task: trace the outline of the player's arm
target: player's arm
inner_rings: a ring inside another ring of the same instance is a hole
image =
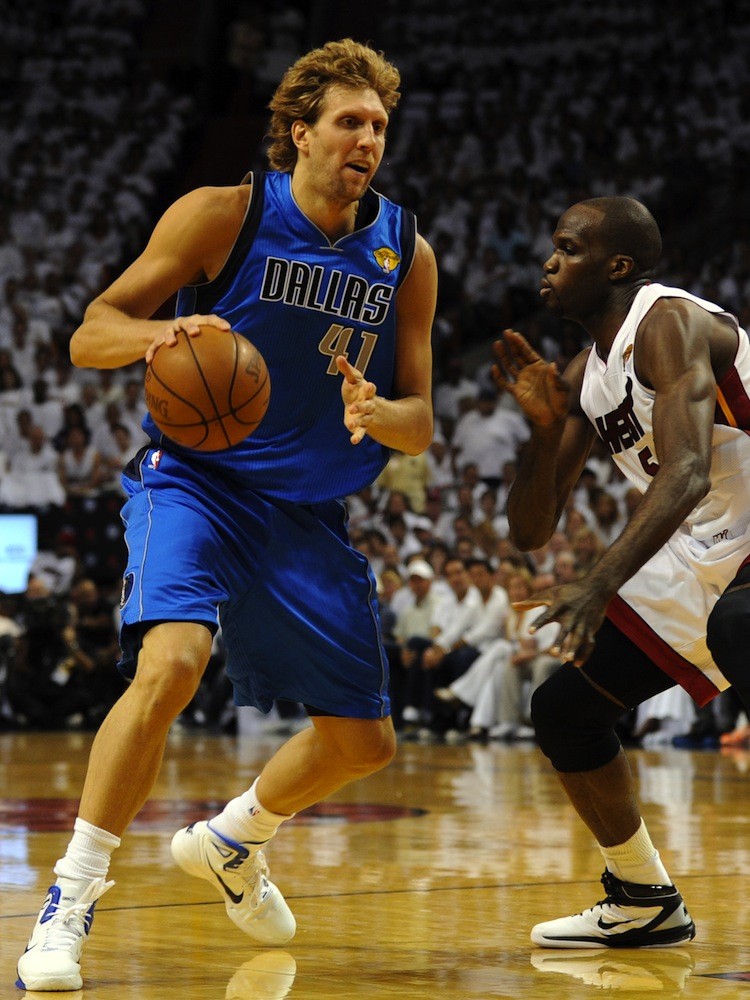
[[[640,380],[654,389],[653,430],[658,468],[641,502],[621,534],[593,570],[593,577],[604,592],[613,595],[674,533],[710,488],[710,463],[716,395],[716,385],[710,353],[713,316],[694,304],[678,299],[665,299],[656,303],[640,326],[636,346],[636,371]]]
[[[595,431],[580,407],[580,393],[588,352],[584,351],[571,361],[562,377],[555,366],[543,360],[519,333],[505,330],[502,341],[496,344],[497,364],[492,368],[496,383],[515,397],[531,425],[531,436],[522,448],[518,471],[508,497],[507,513],[511,540],[522,552],[541,548],[553,534],[572,490],[577,482],[593,443]]]
[[[538,628],[554,620],[562,625],[556,645],[562,658],[581,665],[589,655],[609,602],[622,585],[667,541],[709,489],[712,433],[717,388],[711,363],[712,315],[694,305],[677,299],[657,302],[640,326],[635,351],[636,371],[640,380],[654,389],[653,427],[658,469],[653,456],[648,457],[657,470],[639,505],[624,530],[585,578],[537,595],[547,607],[534,623]]]
[[[351,444],[359,444],[365,433],[384,445],[410,455],[419,454],[429,447],[433,436],[431,334],[437,295],[437,270],[434,254],[428,243],[418,234],[412,266],[398,293],[395,371],[393,400],[378,395],[377,388],[340,355],[336,360],[343,379],[344,423],[351,433]]]
[[[70,345],[71,360],[79,367],[116,368],[143,359],[156,342],[164,341],[179,329],[194,333],[209,317],[191,317],[187,320],[154,320],[148,319],[182,286],[212,278],[223,265],[241,225],[247,203],[248,187],[234,188],[202,188],[185,195],[169,207],[157,224],[144,251],[86,310],[82,324],[74,333]],[[228,324],[214,317],[210,323],[228,329]]]

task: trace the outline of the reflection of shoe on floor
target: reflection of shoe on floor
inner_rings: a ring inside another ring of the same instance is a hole
[[[693,968],[693,960],[688,951],[678,949],[612,953],[594,949],[576,951],[543,949],[535,951],[530,956],[531,965],[540,972],[564,974],[580,980],[588,985],[607,990],[624,990],[655,993],[669,989],[671,996],[675,995],[675,990],[681,992]]]
[[[716,749],[720,744],[720,735],[714,723],[702,718],[698,718],[686,733],[681,735],[675,735],[672,740],[672,745],[681,749]]]
[[[543,947],[580,949],[593,948],[633,948],[674,945],[687,942],[695,936],[695,926],[688,913],[681,896],[674,886],[655,886],[624,882],[605,870],[601,880],[607,894],[605,899],[581,913],[537,924],[531,931],[531,942]]]
[[[457,729],[449,729],[443,734],[443,738],[446,744],[455,745],[466,742],[469,737],[467,733]]]
[[[750,769],[750,753],[748,750],[730,746],[722,746],[719,753],[724,757],[730,759],[734,764],[739,773],[746,774]]]
[[[289,993],[294,983],[296,972],[296,962],[289,953],[282,951],[260,953],[240,967],[229,982],[225,993],[226,1000],[283,1000]]]
[[[720,738],[720,743],[722,747],[731,747],[748,748],[750,745],[750,726],[742,726],[730,732],[723,733]]]
[[[441,687],[434,689],[434,696],[445,705],[457,708],[463,706],[464,703],[447,687]]]
[[[514,723],[505,722],[503,723],[498,723],[489,729],[489,738],[493,740],[509,740],[513,738],[517,727]]]
[[[262,851],[251,851],[244,845],[225,839],[212,830],[207,821],[199,821],[181,830],[174,835],[171,846],[174,861],[187,873],[206,880],[218,890],[224,901],[227,913],[233,923],[248,935],[267,945],[284,944],[293,938],[296,928],[295,919],[280,891],[268,878],[268,868]]]

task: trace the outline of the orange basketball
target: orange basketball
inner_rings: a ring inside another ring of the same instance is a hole
[[[250,341],[234,332],[203,325],[198,336],[191,337],[182,331],[178,332],[176,346],[159,346],[145,374],[145,399],[150,413],[159,429],[171,440],[183,446],[203,451],[217,451],[235,445],[254,431],[264,416],[270,399],[270,378],[264,358]]]

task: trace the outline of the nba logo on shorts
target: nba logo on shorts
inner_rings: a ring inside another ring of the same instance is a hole
[[[161,461],[162,453],[162,449],[158,449],[151,452],[148,464],[148,468],[153,470],[157,470]]]
[[[124,608],[132,592],[134,581],[134,573],[130,572],[124,577],[122,587],[120,601],[120,609]]]

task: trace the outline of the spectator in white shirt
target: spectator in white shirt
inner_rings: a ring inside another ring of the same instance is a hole
[[[502,636],[509,609],[509,601],[506,591],[495,583],[495,578],[490,564],[486,559],[473,558],[467,564],[468,573],[481,598],[481,604],[468,616],[460,635],[445,649],[435,641],[423,655],[424,666],[433,672],[433,687],[445,687],[462,675],[489,644]]]
[[[497,395],[490,390],[482,390],[477,397],[476,407],[460,418],[455,429],[452,442],[455,454],[455,460],[458,467],[474,462],[478,468],[480,477],[488,486],[497,487],[501,479],[501,471],[505,463],[516,461],[521,445],[530,437],[527,421],[519,414],[513,411],[497,407]]]

